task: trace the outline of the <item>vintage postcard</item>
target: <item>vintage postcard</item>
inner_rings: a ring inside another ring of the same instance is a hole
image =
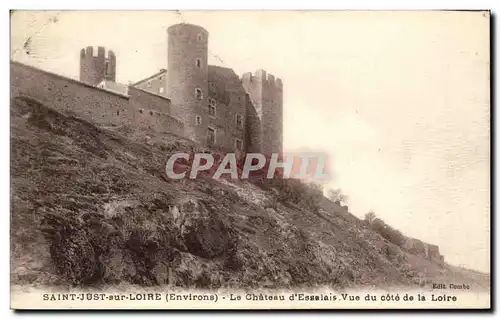
[[[10,11],[10,167],[11,309],[491,309],[490,241],[490,11],[35,11]]]

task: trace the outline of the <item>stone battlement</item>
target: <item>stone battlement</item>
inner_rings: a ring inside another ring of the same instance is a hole
[[[98,57],[107,59],[114,58],[115,56],[114,52],[111,50],[107,50],[102,46],[98,46],[96,51],[94,46],[87,46],[86,48],[82,48],[80,52],[81,57],[91,57],[95,58]]]

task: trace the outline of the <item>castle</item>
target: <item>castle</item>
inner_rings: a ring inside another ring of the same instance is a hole
[[[402,246],[402,248],[415,255],[419,255],[429,260],[434,261],[440,263],[444,263],[444,256],[440,254],[439,246],[423,242],[423,241],[418,239],[409,237],[405,237],[405,240]]]
[[[170,26],[167,31],[168,45],[167,68],[133,84],[124,85],[116,82],[116,67],[118,62],[114,52],[99,46],[96,53],[92,46],[80,51],[80,76],[78,81],[15,62],[11,62],[11,97],[28,96],[62,111],[72,113],[97,124],[118,126],[123,125],[182,136],[207,147],[219,147],[229,151],[260,152],[265,154],[282,152],[283,136],[283,85],[281,80],[263,70],[245,74],[240,78],[232,69],[208,64],[208,42],[209,34],[203,27],[182,23]]]

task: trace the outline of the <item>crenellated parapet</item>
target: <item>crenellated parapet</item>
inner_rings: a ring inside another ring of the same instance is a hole
[[[93,46],[89,46],[80,50],[80,81],[92,85],[96,85],[105,80],[114,82],[116,79],[116,57],[113,51],[104,49],[106,47],[99,46],[96,51]]]

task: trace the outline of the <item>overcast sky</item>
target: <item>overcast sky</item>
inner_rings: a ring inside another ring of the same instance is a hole
[[[79,49],[89,45],[102,45],[113,50],[117,57],[117,81],[124,83],[140,80],[167,66],[166,28],[173,23],[186,22],[201,25],[209,31],[209,63],[232,68],[239,74],[262,68],[284,80],[284,141],[286,150],[305,148],[328,152],[331,156],[334,179],[329,186],[342,189],[349,197],[350,212],[360,217],[370,210],[406,234],[438,245],[448,262],[489,272],[490,238],[489,171],[489,18],[481,13],[465,12],[247,12],[134,12],[17,12],[12,17],[11,59],[77,79],[79,70]]]

